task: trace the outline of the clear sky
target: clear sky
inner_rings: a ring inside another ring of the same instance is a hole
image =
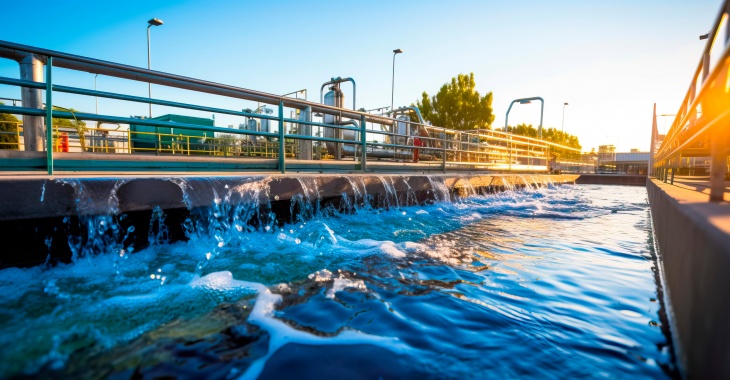
[[[622,152],[634,147],[648,151],[653,103],[657,103],[658,113],[675,114],[687,89],[705,43],[697,38],[711,28],[722,0],[604,1],[316,1],[164,1],[142,0],[112,1],[4,1],[1,8],[5,16],[0,24],[0,39],[8,41],[138,66],[146,68],[146,21],[155,16],[166,24],[152,29],[152,69],[278,94],[308,89],[308,100],[318,100],[320,85],[334,76],[353,77],[358,83],[357,106],[368,109],[390,105],[393,48],[404,49],[395,62],[395,106],[413,104],[425,90],[432,95],[455,74],[474,72],[479,93],[494,92],[495,127],[502,127],[509,102],[516,98],[540,96],[545,99],[544,127],[561,128],[563,105],[566,101],[564,131],[578,135],[585,151],[602,144],[615,144]],[[113,78],[98,77],[98,89],[146,96],[146,84],[123,84]],[[513,106],[509,123],[539,123],[539,103]],[[62,73],[55,78],[62,84],[93,88],[94,75]],[[124,108],[100,99],[99,113],[146,115],[146,107]],[[58,97],[65,106],[93,112],[94,100]],[[154,95],[171,100],[196,101],[196,95],[155,89]],[[0,59],[0,76],[18,77],[17,63]],[[19,89],[0,85],[0,97],[19,98]],[[351,104],[348,85],[343,85],[348,97],[345,104]],[[659,130],[666,122],[659,118]],[[666,117],[667,129],[673,119]]]

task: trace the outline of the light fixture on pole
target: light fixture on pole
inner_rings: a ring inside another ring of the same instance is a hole
[[[509,113],[514,103],[525,104],[530,104],[532,100],[537,100],[541,101],[541,110],[540,123],[538,128],[539,134],[540,139],[542,139],[542,127],[543,121],[544,99],[541,97],[532,97],[528,98],[516,99],[511,102],[509,107],[506,113],[504,130],[507,131],[508,127],[508,119]]]
[[[709,38],[709,36],[710,32],[707,33],[699,36],[699,40],[704,40]]]
[[[566,102],[564,102],[563,108],[563,112],[561,126],[561,131],[564,132],[564,120],[565,110],[565,106],[570,105]]]
[[[394,55],[393,56],[393,62],[392,81],[392,85],[391,104],[391,110],[393,109],[394,97],[394,72],[395,58],[397,54],[403,53],[404,52],[400,49],[396,49],[394,50],[393,51]]]
[[[151,58],[150,37],[150,28],[153,26],[159,26],[163,25],[163,21],[157,18],[153,18],[148,21],[147,34],[148,59],[148,70],[151,69]],[[148,97],[151,98],[151,84],[152,83],[148,82]],[[153,104],[149,103],[149,117],[151,118],[152,113],[151,108]]]

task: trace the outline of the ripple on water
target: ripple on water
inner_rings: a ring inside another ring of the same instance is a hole
[[[299,207],[314,215],[280,227],[243,228],[237,221],[251,209],[227,203],[246,196],[222,195],[210,223],[202,223],[189,242],[155,246],[127,255],[95,255],[65,266],[0,270],[0,376],[8,377],[17,375],[90,377],[107,376],[108,363],[114,361],[117,375],[131,375],[137,371],[149,376],[240,377],[336,376],[454,378],[514,377],[525,378],[609,377],[654,378],[672,375],[674,367],[667,340],[657,323],[659,307],[652,269],[648,207],[644,188],[593,186],[554,186],[526,191],[472,197],[425,206],[402,207],[392,198],[390,210],[348,209],[348,213],[315,212],[320,209],[302,203]],[[224,219],[228,211],[237,215],[234,223]],[[312,193],[301,199],[316,199]]]

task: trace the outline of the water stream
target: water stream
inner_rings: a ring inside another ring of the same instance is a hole
[[[660,319],[651,226],[646,190],[640,187],[555,185],[544,183],[496,194],[453,198],[442,181],[431,179],[437,202],[422,206],[401,206],[392,179],[385,179],[387,208],[371,209],[365,184],[338,210],[320,210],[317,182],[302,182],[303,192],[292,203],[292,219],[281,225],[267,206],[268,184],[264,181],[243,182],[237,186],[210,181],[216,200],[207,208],[192,209],[183,227],[190,241],[167,244],[163,210],[156,209],[150,222],[149,247],[134,252],[109,239],[127,234],[117,224],[122,217],[111,200],[106,215],[80,218],[84,238],[69,237],[75,247],[73,263],[0,269],[0,376],[85,377],[169,376],[223,378],[337,377],[342,378],[489,378],[662,378],[676,375],[670,346]],[[191,188],[182,180],[177,182],[189,201]],[[85,202],[81,188],[78,202]]]

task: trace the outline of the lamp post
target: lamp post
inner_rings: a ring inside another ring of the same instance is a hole
[[[566,102],[564,102],[563,108],[563,112],[561,126],[561,130],[564,134],[564,122],[565,106],[570,105]]]
[[[544,111],[544,99],[540,97],[532,97],[528,98],[515,99],[511,102],[509,107],[506,113],[505,122],[505,131],[507,130],[508,124],[508,119],[509,113],[514,103],[526,104],[530,104],[532,100],[537,100],[541,101],[541,110],[540,123],[538,129],[539,134],[539,138],[542,139],[543,109]],[[511,148],[512,144],[510,141],[510,159],[509,170],[511,170],[512,159],[511,154]],[[528,160],[530,167],[532,166],[532,159],[531,156]],[[546,154],[546,168],[547,166],[547,151]]]
[[[158,26],[163,25],[163,21],[157,18],[153,18],[149,20],[148,19],[147,36],[148,58],[148,70],[151,69],[151,58],[150,37],[150,28],[153,26]],[[148,96],[151,100],[151,84],[152,83],[148,82]],[[151,108],[153,104],[149,103],[149,117],[151,118],[152,113]]]
[[[514,103],[526,104],[530,104],[532,100],[537,100],[541,101],[541,111],[540,122],[538,130],[540,139],[542,139],[542,131],[543,117],[544,103],[544,99],[540,97],[531,97],[529,98],[516,99],[511,102],[509,107],[506,113],[505,122],[505,131],[507,131],[508,123],[508,119],[509,113]]]
[[[393,63],[392,68],[393,66],[392,75],[392,85],[391,104],[391,110],[393,109],[394,97],[394,72],[395,58],[397,54],[403,53],[404,52],[400,49],[397,49],[393,50],[394,55],[393,56]]]

